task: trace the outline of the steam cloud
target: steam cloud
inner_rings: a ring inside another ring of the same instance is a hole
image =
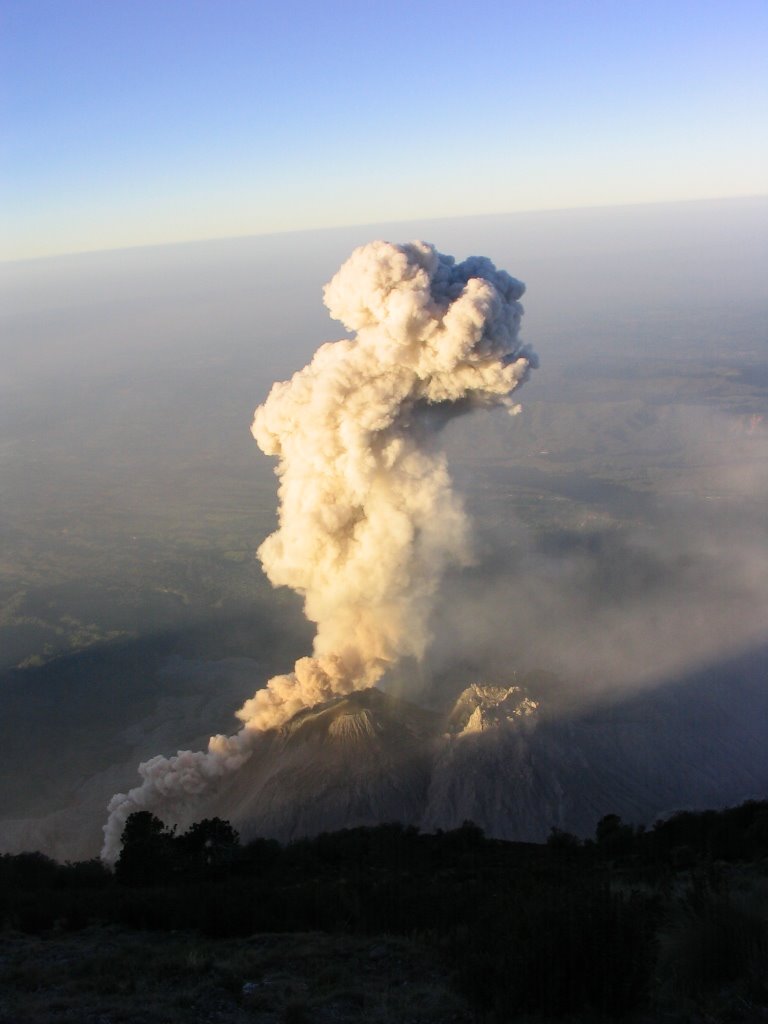
[[[117,859],[123,825],[131,812],[199,795],[250,758],[260,732],[283,724],[300,709],[375,683],[400,657],[421,657],[428,642],[428,616],[444,567],[471,561],[469,525],[461,500],[453,493],[444,455],[435,446],[438,431],[451,418],[473,408],[506,407],[511,414],[519,409],[510,396],[536,364],[532,351],[517,340],[524,285],[482,257],[458,263],[421,241],[400,246],[380,241],[356,249],[323,291],[327,307],[356,337],[322,345],[309,365],[285,382],[275,384],[265,403],[256,410],[252,433],[263,452],[278,457],[279,529],[260,546],[259,555],[271,584],[289,586],[303,596],[306,616],[318,626],[311,657],[300,658],[292,672],[274,677],[236,712],[244,725],[235,736],[212,736],[206,752],[181,751],[169,758],[158,756],[138,766],[142,785],[111,799],[102,855],[108,863]]]

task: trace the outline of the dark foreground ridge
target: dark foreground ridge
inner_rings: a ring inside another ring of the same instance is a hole
[[[179,836],[148,812],[133,813],[125,827],[123,851],[113,874],[96,861],[62,865],[36,853],[0,857],[0,1022],[172,1022],[433,1021],[596,1020],[722,1022],[768,1020],[768,801],[754,801],[723,811],[681,813],[645,831],[610,814],[599,821],[594,840],[583,841],[554,828],[546,845],[490,840],[471,822],[453,831],[425,834],[398,824],[344,830],[286,844],[260,838],[242,846],[234,829],[220,818],[201,821]],[[40,992],[59,991],[46,1002],[43,1015]]]

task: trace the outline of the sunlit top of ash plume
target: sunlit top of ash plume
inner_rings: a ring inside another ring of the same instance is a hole
[[[534,354],[517,340],[524,286],[483,257],[458,263],[421,241],[398,246],[381,240],[357,249],[325,288],[325,305],[356,337],[325,344],[290,381],[275,384],[265,403],[256,410],[252,431],[263,452],[278,457],[279,529],[264,542],[258,552],[271,583],[291,587],[304,597],[306,616],[318,625],[312,656],[300,659],[290,673],[273,678],[237,712],[244,725],[234,737],[213,736],[205,753],[184,751],[171,758],[157,757],[139,766],[143,784],[112,799],[103,855],[108,861],[116,858],[123,823],[133,810],[167,805],[203,791],[247,760],[259,731],[280,725],[300,709],[376,682],[401,656],[421,656],[428,641],[427,616],[442,573],[448,563],[466,563],[470,557],[469,526],[460,499],[453,493],[444,455],[436,449],[437,433],[446,420],[472,408],[501,406],[517,412],[511,396],[535,364]]]

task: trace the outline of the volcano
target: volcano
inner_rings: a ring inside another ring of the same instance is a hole
[[[285,841],[325,831],[397,821],[429,831],[459,827],[466,819],[475,822],[489,835],[512,840],[545,841],[553,826],[581,836],[592,835],[598,818],[612,812],[633,823],[648,823],[683,807],[718,807],[765,795],[768,790],[768,754],[759,734],[766,701],[760,690],[735,703],[733,692],[698,681],[693,715],[690,683],[565,715],[555,715],[518,685],[507,687],[472,683],[446,712],[430,711],[371,687],[299,712],[287,724],[263,734],[251,760],[202,802],[192,802],[180,825],[214,814],[230,820],[246,841],[259,835]]]
[[[459,827],[466,819],[475,822],[490,836],[521,841],[545,841],[553,826],[583,837],[592,836],[599,818],[614,812],[627,822],[647,825],[677,810],[724,807],[768,795],[768,749],[761,734],[768,715],[768,690],[763,683],[767,651],[761,649],[663,687],[619,699],[613,697],[567,713],[543,692],[530,693],[520,685],[471,684],[447,707],[431,711],[372,687],[303,709],[279,727],[260,733],[249,761],[200,795],[158,801],[154,814],[185,829],[194,821],[216,816],[230,820],[245,841],[261,836],[285,841],[325,831],[397,821],[429,831]],[[95,856],[104,795],[123,766],[116,766],[79,793],[77,802],[46,817],[0,823],[0,846],[9,853],[37,848],[61,860]]]
[[[264,734],[248,763],[206,804],[205,813],[229,819],[240,831],[244,839],[265,835],[285,840],[354,825],[374,825],[384,821],[418,822],[423,814],[442,717],[390,696],[372,687],[300,712],[283,726]]]
[[[378,683],[403,658],[421,659],[430,640],[429,620],[440,581],[449,566],[468,566],[473,559],[469,520],[436,440],[447,423],[473,410],[520,411],[514,394],[538,364],[534,351],[518,337],[525,285],[480,256],[458,262],[423,241],[397,245],[381,240],[357,248],[323,290],[328,311],[355,336],[321,344],[311,361],[287,381],[277,382],[255,412],[251,432],[263,453],[278,460],[278,529],[262,542],[257,552],[272,586],[288,586],[303,597],[305,616],[317,626],[311,654],[298,659],[292,669],[268,679],[236,713],[243,726],[233,735],[212,735],[205,751],[181,751],[169,758],[160,754],[139,765],[140,784],[110,799],[102,855],[107,864],[116,861],[124,824],[134,809],[159,810],[169,798],[179,805],[208,792],[212,795],[263,749],[262,734],[289,723],[297,713]],[[346,726],[374,742],[380,722],[375,718]],[[393,778],[386,757],[375,777]],[[359,788],[363,807],[370,784],[367,778]],[[267,803],[281,803],[270,786]]]

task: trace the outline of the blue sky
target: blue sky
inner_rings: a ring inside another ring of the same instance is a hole
[[[764,0],[607,2],[423,2],[190,0],[1,0],[3,77],[3,258],[414,218],[767,193],[768,7]]]

